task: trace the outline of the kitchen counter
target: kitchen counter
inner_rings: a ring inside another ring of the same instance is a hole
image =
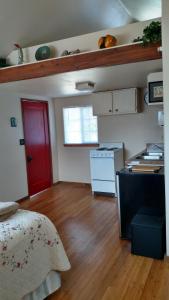
[[[138,165],[143,166],[154,166],[152,167],[159,166],[164,166],[164,144],[162,143],[147,143],[145,149],[127,160],[126,159],[125,165],[128,166],[134,166]]]
[[[128,166],[132,165],[153,166],[164,166],[164,158],[156,160],[151,160],[153,159],[147,160],[149,159],[143,159],[141,158],[143,154],[143,153],[147,152],[147,149],[144,150],[133,156],[132,157],[125,161],[125,165]]]

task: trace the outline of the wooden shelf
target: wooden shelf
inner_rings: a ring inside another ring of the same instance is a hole
[[[14,66],[0,69],[0,83],[4,83],[37,78],[49,76],[62,73],[76,71],[93,68],[125,64],[158,59],[162,58],[161,52],[158,51],[158,47],[161,45],[152,45],[144,47],[140,44],[130,44],[132,45],[121,46],[89,52],[63,57],[50,59],[38,62],[21,65]]]

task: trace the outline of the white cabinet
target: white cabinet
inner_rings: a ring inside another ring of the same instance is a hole
[[[138,96],[139,92],[139,88],[128,88],[130,89],[113,90],[115,91],[105,92],[101,92],[95,93],[90,96],[91,98],[91,102],[93,106],[93,115],[101,116],[104,115],[110,115],[129,114],[136,113],[140,111],[139,100],[140,100]]]
[[[93,115],[112,115],[112,103],[113,105],[112,98],[112,92],[98,92],[100,93],[95,93],[91,95],[91,99],[93,106]]]
[[[136,88],[129,88],[131,89],[127,89],[117,90],[113,91],[113,114],[130,114],[139,112],[138,99],[138,89]]]

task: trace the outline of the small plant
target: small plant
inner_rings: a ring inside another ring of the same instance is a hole
[[[161,43],[161,22],[157,21],[152,21],[143,31],[143,35],[142,37],[138,37],[132,41],[135,42],[142,41],[143,43],[143,45],[145,45],[153,43]]]

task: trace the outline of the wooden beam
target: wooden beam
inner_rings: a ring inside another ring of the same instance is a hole
[[[93,68],[111,66],[132,63],[151,60],[160,59],[162,56],[158,49],[159,45],[152,45],[144,47],[140,44],[134,44],[130,45],[111,48],[78,54],[64,57],[56,58],[51,59],[33,63],[29,63],[24,65],[19,65],[11,67],[0,69],[0,83],[5,83],[10,82],[30,79],[48,76],[62,73],[76,71]]]

